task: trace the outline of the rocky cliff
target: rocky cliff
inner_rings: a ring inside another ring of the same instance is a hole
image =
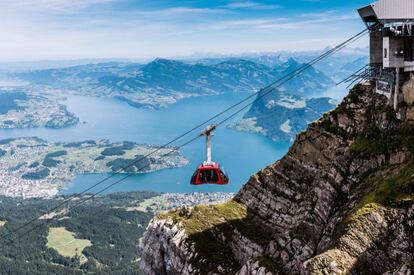
[[[181,209],[158,216],[148,227],[144,240],[144,251],[140,266],[141,274],[373,274],[409,274],[413,271],[414,253],[414,164],[412,154],[414,150],[414,127],[397,119],[386,98],[374,93],[371,85],[357,85],[336,109],[309,126],[307,130],[299,135],[286,156],[252,176],[233,200],[225,204]]]

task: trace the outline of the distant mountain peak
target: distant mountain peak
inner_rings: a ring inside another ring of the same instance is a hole
[[[186,64],[180,61],[173,60],[169,59],[161,58],[156,58],[156,59],[149,63],[145,65],[142,69],[143,71],[150,70],[155,70],[166,69],[170,68],[171,69],[183,66],[187,65]]]
[[[278,57],[277,57],[280,62],[285,63],[289,60],[289,57],[285,56],[281,54],[279,54]]]
[[[299,63],[295,58],[291,57],[284,63],[286,66],[290,66],[294,65],[297,66]]]
[[[223,64],[257,64],[253,62],[245,59],[239,58],[233,58],[228,60],[218,63],[220,64],[218,65]]]
[[[151,62],[162,62],[166,60],[169,60],[167,59],[158,57],[156,58]]]
[[[155,63],[159,63],[163,64],[167,63],[171,64],[176,63],[181,63],[181,62],[174,60],[163,58],[157,58],[155,59],[151,62],[147,64]]]

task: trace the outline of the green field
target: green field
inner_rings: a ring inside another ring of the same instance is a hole
[[[127,208],[127,211],[142,211],[146,212],[150,209],[153,212],[157,213],[165,209],[162,208],[162,206],[167,205],[167,199],[162,196],[156,196],[145,200],[138,205],[138,207],[131,207]]]
[[[65,257],[73,258],[78,256],[81,264],[87,261],[87,258],[82,254],[83,250],[87,247],[92,246],[91,241],[82,239],[76,239],[74,233],[67,230],[63,227],[49,228],[49,233],[47,239],[47,246],[56,250],[60,254]]]

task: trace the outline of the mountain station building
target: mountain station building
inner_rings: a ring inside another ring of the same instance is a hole
[[[387,96],[395,110],[399,110],[401,106],[414,105],[414,0],[381,0],[359,9],[358,11],[363,21],[370,30],[370,63],[366,75],[371,80],[375,81],[376,85],[376,91]]]

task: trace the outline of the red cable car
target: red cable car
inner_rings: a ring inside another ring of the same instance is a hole
[[[213,184],[224,185],[229,183],[229,178],[226,172],[223,167],[222,167],[217,163],[212,161],[211,154],[211,142],[212,132],[218,127],[215,125],[209,125],[201,135],[206,136],[206,154],[207,160],[202,163],[194,173],[191,179],[191,184],[194,185]]]

